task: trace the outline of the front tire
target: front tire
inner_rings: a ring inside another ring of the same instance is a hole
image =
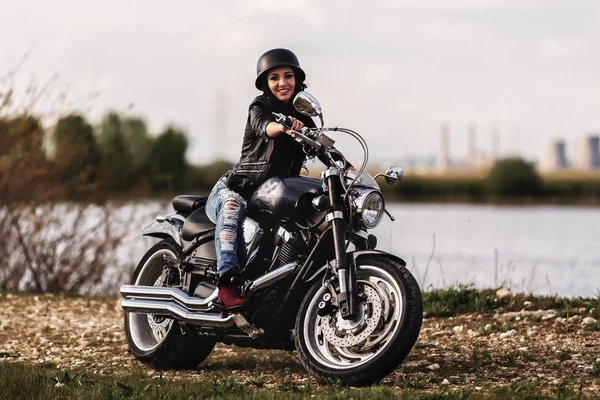
[[[131,313],[126,312],[124,318],[125,334],[130,352],[140,361],[151,366],[156,369],[187,369],[196,367],[210,354],[215,345],[216,341],[212,339],[185,334],[176,321],[170,318],[151,314]],[[161,277],[165,263],[164,256],[179,259],[181,248],[171,239],[165,239],[155,245],[143,256],[134,273],[132,280],[133,285],[164,286]]]
[[[335,299],[340,288],[333,284],[323,287],[321,282],[316,283],[308,292],[300,308],[296,322],[296,347],[302,364],[315,378],[324,383],[334,384],[339,383],[349,386],[365,386],[378,382],[399,366],[411,350],[418,337],[422,321],[422,301],[421,292],[415,279],[405,266],[393,258],[374,255],[360,257],[357,262],[357,279],[359,295],[357,302],[357,318],[351,321],[342,319],[339,310],[323,317],[318,314],[319,306],[327,292]]]

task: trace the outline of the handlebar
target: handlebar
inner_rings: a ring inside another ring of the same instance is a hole
[[[289,129],[289,135],[294,137],[294,139],[298,142],[306,145],[318,153],[323,149],[327,151],[332,148],[335,141],[328,137],[322,132],[330,129],[325,128],[317,129],[311,129],[307,127],[303,127],[299,132],[291,129],[292,122],[291,122],[290,118],[280,113],[273,112],[276,121]]]
[[[291,129],[292,122],[289,118],[282,114],[273,112],[276,122],[277,122],[288,128],[289,132],[288,134],[293,137],[300,143],[305,144],[317,151],[321,150],[322,146],[321,144],[309,137],[311,131],[308,127],[303,127],[300,131],[296,131]]]

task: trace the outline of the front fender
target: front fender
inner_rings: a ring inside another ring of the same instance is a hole
[[[348,261],[355,265],[356,265],[358,259],[365,256],[370,255],[375,255],[379,256],[393,259],[404,266],[406,266],[406,262],[401,258],[391,253],[385,251],[373,249],[368,249],[366,250],[358,250],[347,253]],[[305,282],[310,282],[316,279],[320,278],[327,268],[327,263],[321,267],[311,276]]]
[[[160,218],[145,225],[141,229],[142,235],[155,237],[163,239],[169,238],[173,238],[179,246],[183,246],[182,240],[180,236],[180,230],[183,225],[184,219],[180,216],[176,214],[169,216]]]

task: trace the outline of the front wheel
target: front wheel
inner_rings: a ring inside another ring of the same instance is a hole
[[[422,301],[421,292],[415,279],[405,267],[393,258],[374,255],[358,258],[357,273],[358,295],[355,320],[344,320],[338,310],[325,315],[319,315],[319,304],[325,299],[336,298],[339,288],[334,283],[324,287],[321,282],[316,283],[308,292],[300,308],[296,323],[296,346],[301,362],[308,371],[321,382],[332,384],[339,383],[350,386],[365,386],[379,381],[395,369],[406,357],[415,343],[420,331],[422,320]]]
[[[128,344],[129,350],[139,361],[158,369],[181,369],[192,368],[198,365],[210,354],[216,343],[214,339],[184,334],[177,322],[170,318],[153,314],[129,313],[124,314],[125,333]],[[165,286],[162,277],[163,269],[166,263],[165,256],[174,259],[178,259],[182,249],[171,239],[166,239],[153,246],[144,256],[138,265],[133,275],[132,284],[136,285],[157,286]]]

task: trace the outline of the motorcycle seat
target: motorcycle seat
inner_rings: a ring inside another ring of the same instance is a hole
[[[175,211],[187,214],[191,214],[192,212],[205,205],[208,198],[208,196],[183,195],[179,195],[174,198],[172,202],[173,207]]]
[[[204,206],[201,206],[189,215],[186,219],[181,230],[181,236],[184,240],[189,241],[193,240],[197,236],[201,233],[204,233],[212,230],[214,232],[216,225],[210,220],[206,214]]]

